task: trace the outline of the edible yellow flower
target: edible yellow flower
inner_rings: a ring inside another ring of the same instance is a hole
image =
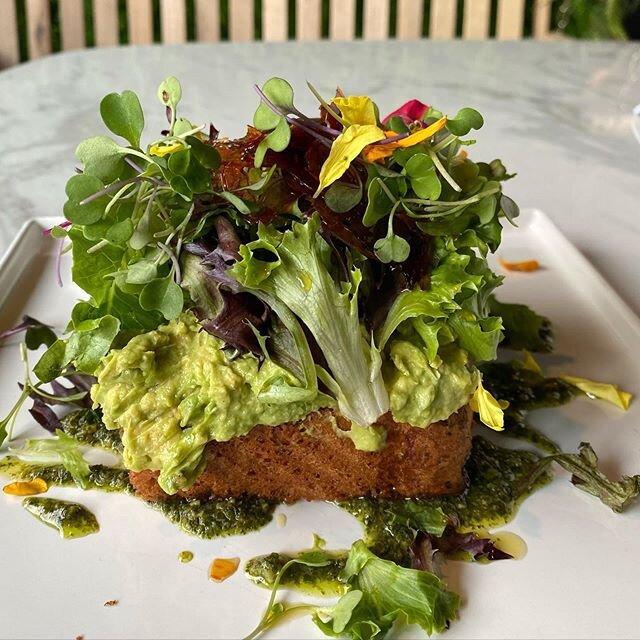
[[[428,140],[445,126],[448,117],[444,116],[426,128],[417,131],[402,139],[379,145],[373,145],[364,150],[364,158],[369,162],[374,162],[390,156],[395,149],[410,147]],[[388,131],[384,133],[388,138],[398,136],[395,132]]]
[[[584,378],[566,375],[560,376],[560,378],[571,384],[590,396],[607,401],[626,411],[629,408],[632,397],[631,393],[621,390],[617,385],[613,384],[597,382]]]
[[[523,355],[522,368],[528,370],[532,371],[540,375],[543,375],[543,372],[539,364],[528,350],[523,349]]]
[[[333,99],[333,103],[339,108],[343,119],[350,125],[356,124],[363,125],[377,125],[376,108],[372,100],[366,96],[350,96],[348,97],[337,97]]]
[[[183,148],[183,146],[180,142],[176,141],[160,141],[153,144],[149,147],[149,154],[159,157],[163,157],[171,154]]]
[[[509,406],[509,402],[502,400],[497,400],[485,389],[480,381],[476,390],[469,403],[469,405],[473,411],[479,414],[479,418],[482,423],[494,430],[499,431],[504,430],[504,417],[503,410]]]
[[[320,171],[318,188],[313,197],[318,196],[322,190],[340,178],[347,170],[352,162],[362,151],[367,145],[384,138],[384,132],[375,125],[359,125],[355,124],[350,126],[334,140],[329,154]]]

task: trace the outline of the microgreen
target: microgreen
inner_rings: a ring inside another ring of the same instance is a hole
[[[110,182],[118,176],[122,168],[123,156],[128,152],[115,141],[107,136],[95,136],[80,143],[76,150],[76,156],[80,162],[84,165],[84,174],[98,178],[105,183]]]
[[[252,640],[291,613],[307,611],[312,614],[313,621],[327,636],[350,638],[354,640],[385,637],[397,619],[405,619],[410,623],[418,624],[429,634],[443,631],[455,616],[460,603],[458,595],[446,590],[443,582],[435,575],[427,571],[404,568],[393,562],[379,558],[367,548],[361,539],[354,543],[349,552],[340,579],[346,591],[335,604],[322,606],[306,604],[290,605],[284,602],[276,602],[276,594],[285,573],[292,565],[299,564],[314,567],[326,566],[332,559],[328,553],[316,548],[301,554],[285,563],[276,576],[271,587],[271,596],[260,623],[244,640]]]
[[[353,185],[343,182],[334,182],[328,189],[325,195],[325,202],[330,209],[337,213],[345,213],[357,205],[362,200],[362,184]]]
[[[297,564],[312,567],[322,567],[326,566],[330,563],[331,559],[328,554],[318,547],[315,547],[286,562],[278,572],[273,582],[271,589],[271,594],[265,611],[261,619],[255,629],[244,638],[244,640],[252,640],[256,638],[286,615],[296,611],[306,610],[309,611],[315,611],[316,607],[312,605],[298,605],[291,606],[281,602],[276,602],[276,597],[282,580],[286,572],[293,566]]]
[[[179,285],[181,279],[180,254],[183,246],[204,230],[208,218],[231,205],[242,213],[249,210],[243,199],[227,192],[217,194],[212,190],[210,172],[219,166],[221,156],[208,139],[187,119],[177,117],[177,108],[183,94],[179,82],[171,76],[160,85],[158,95],[167,112],[171,126],[167,135],[153,142],[145,150],[141,145],[144,117],[138,98],[132,91],[108,94],[101,103],[100,111],[105,124],[111,132],[125,139],[129,146],[123,146],[108,136],[95,136],[79,144],[76,152],[84,171],[68,180],[66,191],[68,199],[64,206],[66,221],[62,237],[71,240],[74,281],[91,296],[90,304],[81,303],[78,308],[91,310],[89,316],[71,325],[69,336],[52,343],[34,369],[41,381],[53,380],[69,365],[90,373],[107,352],[120,331],[137,332],[153,329],[163,321],[177,317],[184,308],[184,297]],[[203,197],[219,199],[206,215],[193,219],[194,202]]]
[[[105,125],[114,133],[124,138],[134,147],[140,147],[140,139],[144,126],[144,115],[138,97],[131,91],[124,91],[122,94],[112,93],[104,97],[100,105],[100,112]]]
[[[311,92],[328,114],[338,122],[344,126],[348,126],[346,120],[344,120],[339,112],[325,101],[315,87],[309,82],[307,82],[307,86]]]
[[[466,107],[459,110],[454,118],[448,118],[446,127],[450,132],[456,136],[462,136],[467,134],[473,129],[479,129],[484,125],[484,120],[481,114],[473,108]]]
[[[438,200],[442,190],[442,185],[437,176],[434,162],[429,156],[423,153],[418,153],[411,156],[405,165],[404,170],[410,178],[411,187],[416,195],[420,198],[427,200]]]
[[[91,196],[102,191],[104,186],[101,180],[94,176],[85,173],[70,177],[65,189],[68,199],[63,208],[64,214],[69,222],[85,225],[90,225],[100,221],[103,216],[108,199],[106,193],[96,198]]]
[[[9,332],[5,332],[0,338],[7,337],[26,328],[25,341],[20,347],[21,358],[24,364],[24,382],[20,385],[21,393],[16,402],[5,418],[0,421],[0,446],[7,440],[11,441],[13,428],[19,412],[25,401],[30,398],[34,399],[34,410],[37,402],[41,404],[43,398],[48,404],[55,403],[73,403],[83,400],[87,395],[87,389],[81,389],[75,394],[72,389],[62,387],[58,382],[52,385],[54,393],[50,393],[42,389],[42,381],[33,382],[31,375],[31,369],[28,358],[27,349],[34,350],[43,345],[50,347],[46,353],[61,353],[61,347],[52,348],[57,344],[61,344],[52,330],[47,326],[32,318],[25,316],[22,323]],[[57,391],[62,391],[66,395],[62,396]]]
[[[410,245],[403,237],[395,235],[393,228],[393,217],[399,203],[397,202],[394,206],[388,218],[387,234],[384,238],[377,240],[374,246],[374,250],[377,257],[382,263],[399,262],[403,262],[408,258],[410,251]]]
[[[285,81],[278,78],[272,78],[264,84],[260,93],[263,99],[255,112],[253,122],[256,128],[263,131],[269,131],[268,135],[260,142],[255,155],[255,167],[261,167],[266,152],[270,149],[277,152],[282,151],[288,146],[291,134],[286,114],[293,106],[293,88]]]
[[[589,443],[582,442],[577,453],[561,453],[553,454],[541,459],[533,469],[520,488],[521,493],[525,494],[534,485],[536,481],[547,469],[554,462],[571,474],[571,481],[577,488],[596,497],[604,504],[616,512],[621,512],[633,504],[640,494],[640,474],[629,476],[624,476],[619,480],[612,480],[602,473],[598,466],[598,457]]]
[[[170,134],[174,134],[174,128],[176,121],[176,114],[177,106],[182,97],[182,89],[179,81],[175,77],[171,76],[164,80],[160,85],[157,92],[158,97],[161,103],[166,107],[170,124]]]

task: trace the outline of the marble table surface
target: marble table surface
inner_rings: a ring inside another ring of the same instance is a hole
[[[372,95],[384,113],[414,96],[451,114],[464,105],[474,106],[485,115],[486,126],[478,133],[473,155],[481,159],[502,158],[508,169],[519,173],[505,190],[523,206],[544,209],[566,235],[589,258],[636,313],[640,313],[640,290],[637,260],[640,256],[640,145],[632,130],[632,110],[640,101],[640,45],[634,44],[559,41],[547,42],[391,41],[375,43],[355,42],[203,44],[95,49],[59,54],[0,72],[0,120],[3,124],[0,155],[0,253],[4,252],[22,223],[30,217],[61,215],[65,183],[75,167],[74,148],[81,139],[104,132],[97,107],[104,94],[129,88],[138,93],[146,112],[148,137],[163,128],[163,115],[155,94],[158,83],[169,74],[179,76],[183,86],[183,115],[196,122],[213,122],[226,136],[240,135],[256,108],[257,98],[251,87],[274,75],[286,77],[297,90],[296,104],[305,111],[315,104],[304,83],[307,79],[327,95],[339,84],[347,93]]]

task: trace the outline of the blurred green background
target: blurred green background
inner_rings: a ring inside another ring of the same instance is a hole
[[[551,29],[570,37],[592,39],[640,39],[640,0],[553,0],[551,16]],[[22,61],[27,60],[25,0],[16,0],[20,34],[20,53]],[[51,0],[52,30],[52,51],[59,51],[61,47],[58,0]],[[87,46],[94,46],[92,0],[84,0]],[[187,40],[196,40],[194,0],[185,0],[187,12]],[[118,0],[120,17],[120,42],[125,45],[128,41],[126,0]],[[220,0],[221,40],[228,40],[228,23],[229,3],[233,0]],[[260,39],[262,35],[262,0],[254,0],[255,10],[254,39]],[[526,0],[524,36],[531,37],[534,0]],[[160,0],[152,0],[154,17],[154,40],[160,43]],[[364,0],[356,0],[356,37],[360,38],[362,34]],[[329,0],[322,0],[322,37],[328,37],[329,27]],[[394,38],[396,30],[397,0],[390,0],[391,5],[389,31],[389,36]],[[289,0],[289,38],[295,39],[295,0]],[[429,37],[429,20],[430,0],[424,0],[423,37]],[[497,0],[492,0],[490,36],[495,36],[497,10]],[[458,15],[457,35],[461,37],[464,0],[458,0]]]

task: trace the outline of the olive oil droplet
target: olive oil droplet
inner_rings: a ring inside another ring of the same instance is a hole
[[[523,538],[512,532],[507,531],[495,532],[490,535],[498,549],[507,553],[517,560],[523,559],[526,555],[528,551],[527,545]]]

